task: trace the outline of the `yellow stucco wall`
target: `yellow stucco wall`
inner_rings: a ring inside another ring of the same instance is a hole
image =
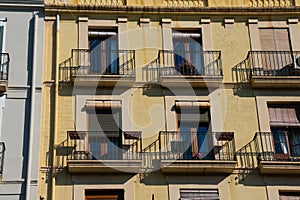
[[[132,109],[129,113],[129,117],[133,120],[132,124],[125,126],[129,129],[142,131],[144,136],[143,147],[145,147],[156,139],[160,130],[175,129],[177,123],[174,110],[168,114],[166,128],[164,108],[174,104],[176,97],[169,95],[165,100],[163,95],[165,91],[161,88],[150,88],[143,86],[142,68],[157,57],[158,50],[162,49],[162,36],[161,19],[171,19],[170,26],[174,28],[202,28],[201,19],[211,18],[210,27],[213,50],[221,50],[224,76],[222,86],[219,90],[211,89],[209,95],[204,88],[197,90],[197,100],[214,102],[218,96],[223,95],[224,99],[221,112],[211,106],[212,113],[216,116],[218,112],[224,114],[224,126],[220,125],[217,131],[234,131],[237,150],[252,140],[254,135],[259,129],[258,116],[256,102],[252,89],[234,90],[235,83],[232,77],[232,68],[246,58],[247,53],[250,49],[249,31],[247,23],[248,17],[227,17],[199,15],[188,16],[180,15],[160,15],[146,14],[142,16],[121,14],[117,16],[84,14],[84,17],[88,16],[88,23],[104,27],[111,25],[120,26],[116,19],[120,17],[127,18],[128,42],[128,49],[136,49],[137,84],[115,98],[128,101],[126,94],[130,96],[129,103]],[[54,163],[58,167],[65,167],[57,170],[56,177],[52,179],[48,172],[41,170],[39,175],[39,195],[43,194],[48,198],[53,191],[56,200],[77,198],[75,194],[83,194],[84,188],[97,189],[110,189],[117,185],[117,188],[125,188],[126,200],[145,199],[166,200],[170,196],[178,197],[179,188],[212,188],[219,189],[221,200],[248,200],[252,199],[267,200],[265,183],[261,175],[247,175],[245,180],[239,182],[234,179],[239,175],[235,172],[231,175],[220,177],[213,175],[206,176],[189,174],[185,177],[181,174],[164,174],[158,172],[140,177],[140,175],[130,175],[121,183],[112,183],[104,184],[103,181],[113,179],[117,176],[111,173],[97,182],[97,177],[84,177],[81,183],[73,183],[81,175],[72,175],[68,173],[66,166],[66,159],[56,155]],[[51,139],[54,133],[53,127],[54,89],[55,68],[57,68],[54,47],[54,21],[45,21],[45,56],[42,117],[40,165],[41,169],[51,168]],[[74,103],[75,98],[72,94],[72,85],[58,87],[57,128],[55,146],[64,144],[67,137],[67,131],[76,130],[75,123]],[[59,40],[59,50],[58,63],[62,62],[71,57],[71,50],[78,48],[79,40],[77,14],[71,13],[69,17],[66,13],[60,21]],[[243,6],[249,1],[227,1],[208,1],[208,6]],[[100,88],[96,97],[89,95],[84,96],[81,100],[92,99],[109,99],[112,90]],[[153,1],[139,0],[127,0],[128,5],[134,6],[139,5],[154,6],[162,4],[162,0]],[[227,27],[224,20],[235,18],[232,26]],[[265,107],[267,97],[262,97],[260,106]],[[140,23],[140,18],[149,18],[149,23]],[[51,188],[51,179],[55,181],[55,188]],[[86,122],[84,111],[82,111],[82,121]],[[129,119],[121,119],[126,123],[130,123]],[[188,101],[189,97],[181,97],[180,98]],[[155,122],[155,128],[148,125]],[[266,112],[260,116],[267,118]],[[76,3],[75,0],[67,3]]]

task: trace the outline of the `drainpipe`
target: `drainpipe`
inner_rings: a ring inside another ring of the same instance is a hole
[[[55,146],[57,143],[57,137],[58,117],[58,89],[59,69],[59,35],[60,37],[59,30],[59,26],[60,16],[58,13],[56,16],[56,43],[55,41],[56,47],[56,60],[55,67],[56,65],[55,74],[55,82],[54,87],[55,85],[55,90],[54,97],[55,95],[54,104],[54,115],[53,136],[53,142],[52,166],[51,172],[52,176],[52,182],[51,189],[52,187],[52,192],[51,196],[53,200],[55,199],[55,188],[56,182],[55,173],[55,169],[56,165],[55,160],[56,151]]]
[[[37,45],[37,41],[38,21],[38,13],[34,13],[34,33],[33,46],[32,65],[32,75],[31,94],[31,102],[30,109],[31,107],[30,114],[30,125],[28,154],[27,169],[26,188],[26,200],[30,200],[30,185],[32,173],[32,158],[33,146],[34,132],[35,112],[35,103],[36,83],[36,71]]]

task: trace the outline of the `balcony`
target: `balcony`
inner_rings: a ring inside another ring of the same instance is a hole
[[[200,133],[195,133],[191,132],[187,133],[173,132],[160,132],[159,136],[160,158],[160,166],[163,173],[230,173],[234,170],[236,163],[234,155],[235,144],[234,143],[234,134],[231,132]]]
[[[222,72],[221,59],[221,51],[170,51],[160,50],[158,56],[158,58],[144,67],[143,70],[143,77],[146,82],[151,83],[158,83],[164,86],[171,87],[184,87],[188,86],[195,87],[219,87],[222,81],[223,76]]]
[[[300,88],[300,52],[280,51],[250,51],[248,54],[246,59],[233,68],[235,72],[236,78],[237,83],[250,83],[253,88]]]
[[[0,92],[5,92],[7,90],[8,80],[8,76],[9,64],[10,60],[9,55],[8,53],[0,53],[1,64],[0,65]]]
[[[299,145],[292,145],[288,142],[284,143],[282,139],[286,137],[282,135],[275,136],[270,132],[259,132],[255,134],[255,135],[253,140],[236,152],[236,155],[238,159],[238,163],[241,168],[249,169],[253,169],[258,168],[262,174],[300,174],[300,156]],[[281,150],[283,147],[285,150]],[[280,138],[280,140],[276,139]]]
[[[116,84],[124,86],[130,86],[134,83],[135,79],[135,50],[104,50],[97,52],[92,53],[87,49],[72,49],[72,56],[63,62],[59,65],[60,75],[60,83],[72,83],[78,85],[90,85],[108,87],[112,87],[116,85]]]
[[[67,141],[69,149],[67,160],[68,169],[70,173],[136,173],[140,170],[142,163],[142,157],[140,153],[142,148],[141,137],[141,132],[103,132],[81,131],[68,131],[68,139]]]

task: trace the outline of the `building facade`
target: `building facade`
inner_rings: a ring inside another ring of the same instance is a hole
[[[1,104],[0,115],[0,126],[1,156],[0,167],[1,171],[0,194],[0,199],[34,199],[37,195],[38,189],[37,184],[38,178],[38,174],[40,135],[41,102],[42,94],[41,90],[42,82],[43,57],[44,45],[44,5],[43,1],[30,1],[26,0],[22,1],[6,0],[0,2],[0,32],[1,64],[0,86],[1,90],[0,99]]]
[[[38,199],[127,199],[177,200],[182,199],[212,199],[229,200],[252,199],[268,200],[300,198],[300,133],[300,98],[299,88],[300,62],[299,58],[300,46],[299,12],[300,0],[259,1],[165,0],[150,1],[136,0],[71,0],[65,1],[45,0],[45,49],[43,81],[43,96]]]

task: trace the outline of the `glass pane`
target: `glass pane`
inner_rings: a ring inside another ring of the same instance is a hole
[[[90,73],[93,74],[101,74],[101,53],[100,55],[101,49],[101,40],[99,39],[91,39],[93,40],[89,40],[90,50]]]
[[[191,127],[187,126],[180,126],[180,135],[182,143],[182,150],[183,154],[182,158],[185,159],[192,159],[192,148],[191,131]]]
[[[289,133],[290,138],[289,138],[291,146],[291,152],[292,156],[298,156],[296,157],[300,156],[300,129],[292,129],[290,135]]]
[[[190,75],[201,74],[202,72],[203,61],[202,56],[200,38],[184,37],[174,37],[173,40],[174,55],[174,59],[175,69],[181,73],[183,75]]]
[[[201,155],[201,159],[211,159],[209,155],[209,153],[211,149],[209,147],[209,137],[207,133],[208,129],[208,128],[207,124],[202,124],[197,128],[198,150],[199,154]]]
[[[0,26],[0,50],[2,53],[3,49],[3,33],[4,27],[2,26]]]
[[[272,130],[274,143],[275,151],[276,153],[281,154],[288,154],[288,149],[286,137],[286,132],[282,130]]]

